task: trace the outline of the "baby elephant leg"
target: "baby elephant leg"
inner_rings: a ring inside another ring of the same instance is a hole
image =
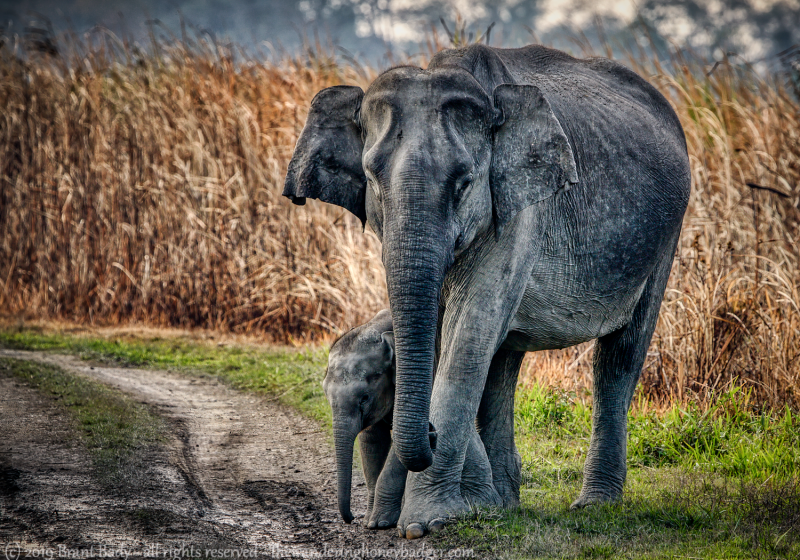
[[[400,516],[403,496],[406,484],[407,470],[398,459],[392,446],[376,484],[374,503],[372,514],[367,523],[367,529],[383,529],[395,527]]]
[[[384,422],[379,422],[362,431],[358,437],[361,460],[368,491],[368,500],[367,511],[364,518],[366,523],[370,519],[374,505],[374,498],[378,479],[382,471],[391,447],[391,435],[389,426]]]

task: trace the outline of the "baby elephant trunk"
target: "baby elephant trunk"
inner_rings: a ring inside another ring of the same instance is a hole
[[[338,490],[338,505],[341,516],[346,523],[351,523],[354,518],[350,509],[351,497],[352,471],[354,444],[355,440],[361,428],[360,424],[347,419],[334,419],[334,435]]]

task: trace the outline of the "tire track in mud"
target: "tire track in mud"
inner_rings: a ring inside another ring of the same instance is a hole
[[[259,552],[266,557],[314,557],[340,549],[380,549],[419,558],[432,549],[423,541],[410,542],[399,538],[394,530],[375,532],[365,530],[358,520],[351,525],[343,524],[336,508],[336,480],[333,453],[327,437],[314,422],[265,398],[236,391],[209,377],[197,377],[162,371],[92,365],[71,356],[0,349],[0,356],[50,364],[114,387],[146,404],[167,420],[172,437],[166,449],[146,451],[141,459],[143,483],[137,492],[116,496],[93,481],[87,452],[63,442],[64,433],[47,429],[55,420],[33,422],[25,413],[53,416],[53,403],[20,382],[0,375],[3,397],[0,401],[0,422],[12,425],[2,429],[12,435],[6,445],[0,439],[0,469],[7,472],[11,494],[1,492],[0,540],[52,546],[54,542],[68,542],[78,546],[102,545],[143,552],[157,544],[165,548],[192,545],[208,548],[236,548]],[[62,452],[62,460],[81,480],[58,480],[35,454]],[[353,487],[354,512],[363,513],[366,507],[366,491],[361,474],[357,472]],[[79,500],[85,511],[71,527],[69,519]],[[41,499],[44,492],[52,495],[62,492],[62,501]],[[41,440],[37,453],[27,452],[31,440]],[[60,521],[52,525],[35,520],[59,517]],[[15,452],[3,454],[2,447],[13,447]]]

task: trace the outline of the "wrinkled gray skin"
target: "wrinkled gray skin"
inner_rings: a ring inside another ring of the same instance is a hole
[[[332,345],[323,388],[332,410],[337,469],[339,510],[345,522],[350,523],[354,519],[350,507],[351,493],[353,446],[357,434],[359,443],[363,469],[368,489],[368,504],[364,524],[371,529],[383,529],[395,526],[399,517],[408,471],[399,461],[391,445],[391,428],[394,398],[395,373],[394,350],[391,316],[388,310],[383,310],[368,322],[349,331]],[[485,478],[472,470],[477,466],[486,462],[485,452],[476,431],[472,430],[472,440],[467,451],[462,479],[462,497],[468,501],[490,502],[500,506],[500,499],[491,485],[480,486]]]
[[[690,170],[682,127],[667,101],[637,74],[607,59],[580,60],[548,48],[497,49],[476,45],[435,55],[428,68],[396,67],[380,75],[364,94],[358,87],[331,87],[316,95],[289,167],[284,194],[300,205],[308,196],[341,206],[368,222],[382,241],[396,349],[396,378],[393,439],[398,458],[410,471],[398,529],[407,536],[416,536],[467,506],[458,488],[474,417],[490,463],[479,469],[509,505],[517,502],[521,468],[513,437],[513,390],[524,352],[566,347],[596,338],[593,378],[593,431],[576,508],[621,497],[626,474],[627,412],[657,319],[690,191]],[[439,433],[435,455],[429,444],[429,421]],[[441,351],[433,383],[437,330],[441,330]]]

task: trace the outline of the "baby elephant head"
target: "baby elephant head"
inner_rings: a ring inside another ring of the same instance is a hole
[[[327,371],[323,383],[323,388],[332,409],[338,483],[338,500],[340,513],[348,524],[353,518],[350,508],[353,450],[355,440],[359,432],[385,418],[391,420],[394,401],[394,340],[388,311],[382,311],[371,321],[350,331],[334,343],[330,351]]]

